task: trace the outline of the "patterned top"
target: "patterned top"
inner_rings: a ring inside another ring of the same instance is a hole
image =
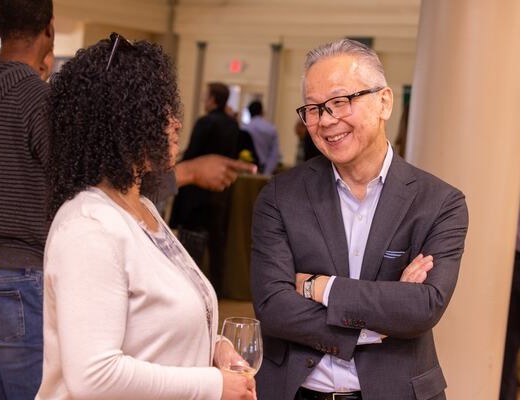
[[[206,285],[202,279],[200,270],[196,266],[194,262],[189,256],[187,252],[183,250],[182,246],[178,240],[168,228],[158,220],[159,230],[155,232],[150,231],[142,221],[139,221],[140,226],[152,241],[163,254],[172,261],[173,264],[180,268],[183,273],[189,278],[203,298],[206,309],[206,317],[209,336],[212,337],[212,306],[211,295]],[[210,365],[212,361],[211,358],[211,350],[210,353]]]

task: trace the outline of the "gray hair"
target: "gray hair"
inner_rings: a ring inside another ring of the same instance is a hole
[[[306,58],[304,65],[304,78],[310,68],[318,61],[325,58],[341,55],[351,55],[357,57],[373,74],[370,79],[374,81],[369,83],[383,86],[387,86],[384,69],[378,56],[374,50],[363,44],[355,40],[345,38],[340,40],[322,45],[308,52]]]

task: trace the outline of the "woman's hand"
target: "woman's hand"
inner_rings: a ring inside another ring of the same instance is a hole
[[[256,400],[256,387],[254,378],[250,375],[232,372],[225,368],[234,365],[243,365],[247,366],[248,364],[235,350],[232,344],[225,337],[221,337],[217,342],[215,349],[214,361],[214,365],[219,368],[223,376],[223,389],[222,400]]]
[[[256,400],[256,386],[254,378],[245,374],[239,374],[220,369],[223,376],[223,387],[222,400]]]
[[[220,369],[225,368],[231,365],[247,365],[247,363],[235,350],[232,344],[227,339],[221,337],[216,344],[214,357],[213,361],[215,366]]]

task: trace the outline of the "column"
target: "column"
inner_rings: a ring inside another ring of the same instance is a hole
[[[165,30],[163,34],[159,35],[158,41],[162,47],[164,52],[170,57],[174,66],[176,66],[177,62],[179,39],[178,35],[174,32],[174,28],[176,9],[176,0],[167,0],[167,9],[168,11]]]
[[[278,94],[278,87],[280,68],[282,44],[271,44],[271,61],[269,79],[268,96],[267,103],[266,118],[274,123],[276,106]]]
[[[199,41],[197,44],[197,56],[195,76],[194,89],[193,95],[192,114],[192,122],[190,126],[194,126],[196,121],[198,117],[198,112],[200,107],[202,90],[202,83],[203,75],[205,60],[205,55],[207,44],[206,42]]]
[[[416,165],[431,172],[459,188],[466,194],[470,217],[470,225],[458,283],[453,299],[435,332],[440,361],[448,382],[447,398],[479,400],[498,398],[513,260],[516,225],[520,191],[520,125],[517,117],[520,112],[520,52],[517,45],[520,35],[520,2],[516,0],[502,0],[494,2],[487,0],[438,0],[422,2],[418,38],[417,60],[412,92],[406,159]]]

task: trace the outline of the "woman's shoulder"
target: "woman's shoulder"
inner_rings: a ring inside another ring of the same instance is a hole
[[[79,233],[86,232],[93,229],[105,232],[111,234],[120,234],[128,231],[129,225],[127,220],[120,209],[99,189],[91,187],[79,193],[73,198],[65,202],[59,209],[51,225],[50,235],[55,232],[62,230]]]

